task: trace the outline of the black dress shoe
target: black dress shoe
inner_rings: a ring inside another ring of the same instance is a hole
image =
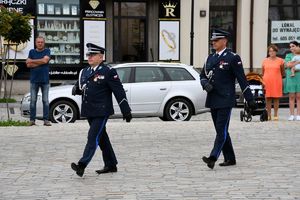
[[[207,165],[210,169],[213,169],[215,164],[215,160],[214,160],[211,158],[210,157],[208,158],[204,156],[203,155],[202,159]]]
[[[117,167],[116,166],[108,167],[105,166],[104,168],[100,170],[96,170],[97,175],[98,174],[101,174],[113,172],[117,172]]]
[[[236,165],[236,161],[234,160],[226,160],[228,161],[224,161],[224,162],[219,164],[219,166],[227,166]]]
[[[71,163],[71,168],[75,171],[78,176],[82,177],[84,173],[85,167],[78,164],[78,165],[74,163]]]

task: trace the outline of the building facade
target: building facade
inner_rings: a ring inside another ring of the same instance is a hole
[[[262,61],[266,54],[267,46],[271,43],[279,44],[280,50],[279,54],[283,57],[288,50],[288,43],[291,39],[300,41],[300,0],[187,0],[63,0],[0,0],[0,4],[10,9],[14,9],[24,13],[32,14],[33,35],[30,41],[18,47],[18,70],[15,75],[18,80],[28,80],[29,71],[24,64],[30,48],[34,48],[34,38],[39,35],[45,36],[47,46],[51,51],[52,56],[50,62],[51,67],[50,76],[52,81],[68,80],[77,79],[79,70],[86,65],[86,51],[85,44],[91,42],[104,46],[107,50],[105,57],[107,63],[167,61],[191,64],[198,68],[202,67],[206,57],[210,53],[211,49],[209,38],[211,28],[224,28],[232,34],[229,45],[233,50],[241,55],[246,72],[252,67],[255,71],[260,71]],[[12,45],[11,52],[16,49]]]

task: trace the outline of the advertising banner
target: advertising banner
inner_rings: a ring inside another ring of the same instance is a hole
[[[159,60],[173,60],[178,61],[179,59],[179,21],[160,21],[159,24]]]
[[[295,40],[299,42],[300,42],[300,20],[293,20],[289,21],[272,21],[271,26],[271,43],[288,43],[291,41]]]
[[[83,11],[82,12],[82,17],[85,18],[106,18],[105,7],[105,0],[85,0],[87,1],[82,1],[82,7]]]
[[[92,43],[96,45],[98,45],[104,48],[105,48],[105,21],[91,21],[87,20],[85,21],[84,22],[84,55],[86,55],[88,48],[87,50],[86,44],[88,43]],[[84,60],[87,60],[86,56],[84,56]]]

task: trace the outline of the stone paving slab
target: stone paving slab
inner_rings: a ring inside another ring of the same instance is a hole
[[[119,162],[117,173],[98,175],[94,172],[103,166],[100,150],[97,151],[83,178],[78,177],[70,168],[70,163],[78,160],[82,153],[86,140],[88,125],[84,119],[72,124],[54,124],[50,127],[43,127],[41,121],[37,122],[39,126],[27,127],[0,127],[0,199],[29,200],[35,199],[92,200],[106,199],[151,200],[155,199],[164,200],[174,199],[178,200],[219,199],[288,199],[300,199],[300,136],[299,132],[300,122],[296,121],[290,122],[286,120],[288,109],[280,109],[280,121],[259,122],[259,117],[255,117],[251,123],[239,122],[239,109],[234,109],[230,127],[230,131],[237,158],[237,165],[230,167],[216,167],[212,171],[202,162],[201,157],[208,154],[212,147],[215,132],[208,113],[194,117],[190,122],[162,122],[156,118],[134,119],[132,123],[126,123],[119,119],[109,120],[107,128]],[[224,159],[220,157],[220,162]]]

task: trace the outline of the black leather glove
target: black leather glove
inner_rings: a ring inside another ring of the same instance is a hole
[[[123,120],[127,120],[125,121],[129,123],[130,122],[132,118],[132,114],[130,113],[123,115]]]
[[[208,93],[212,91],[213,90],[213,86],[209,83],[208,83],[204,86],[204,90]]]
[[[74,85],[72,89],[72,95],[75,96],[76,94],[76,85]]]
[[[82,93],[82,92],[79,88],[79,86],[78,82],[76,82],[72,89],[72,94],[73,96],[77,95],[81,95]]]
[[[255,101],[253,100],[248,101],[250,102],[246,102],[248,103],[248,107],[252,110],[256,110],[257,109],[257,105]]]

